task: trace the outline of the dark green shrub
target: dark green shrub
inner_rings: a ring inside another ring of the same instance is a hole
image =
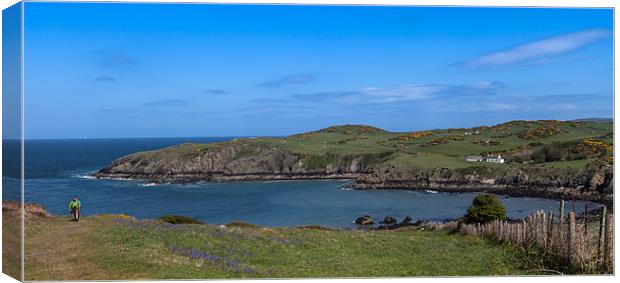
[[[513,162],[518,163],[523,163],[524,160],[523,159],[521,156],[514,156],[512,159]]]
[[[555,144],[551,145],[545,146],[543,148],[544,154],[544,158],[546,162],[560,161],[563,157],[563,153],[559,147],[555,146]]]
[[[158,218],[159,221],[165,222],[173,224],[204,224],[204,222],[197,220],[194,219],[190,217],[174,215],[166,215]]]
[[[467,211],[465,218],[466,223],[482,223],[491,221],[496,220],[504,220],[506,217],[506,211],[503,205],[500,201],[495,195],[487,194],[482,194],[475,197],[472,205]]]
[[[318,170],[325,169],[328,165],[333,164],[337,164],[339,156],[330,152],[322,155],[314,154],[307,155],[304,159],[305,168],[311,170]]]

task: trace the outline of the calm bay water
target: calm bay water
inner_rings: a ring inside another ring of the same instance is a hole
[[[189,216],[215,224],[223,224],[233,221],[244,221],[260,225],[273,226],[320,225],[346,228],[355,227],[352,221],[357,217],[368,214],[376,218],[391,216],[401,219],[410,214],[414,219],[439,220],[462,216],[476,194],[472,193],[436,193],[420,191],[385,190],[358,191],[342,189],[348,180],[312,181],[258,181],[219,183],[206,183],[183,185],[153,185],[138,181],[92,179],[88,176],[120,156],[143,150],[150,150],[186,142],[210,142],[227,140],[232,138],[151,138],[147,139],[86,139],[64,140],[26,140],[26,169],[25,201],[43,204],[52,214],[63,215],[68,214],[68,202],[72,195],[78,195],[83,205],[83,215],[105,213],[125,213],[140,218],[154,218],[166,214],[176,214]],[[508,211],[508,215],[513,218],[521,218],[538,209],[557,209],[559,201],[534,198],[511,198],[500,196]],[[3,179],[4,199],[19,199],[18,191],[6,189],[18,184],[18,180],[6,175]],[[583,211],[584,202],[578,202],[578,210]]]

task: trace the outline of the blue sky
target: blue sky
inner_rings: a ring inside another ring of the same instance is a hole
[[[218,5],[25,3],[25,138],[206,136],[285,135],[340,124],[368,124],[394,131],[490,125],[516,119],[570,119],[586,117],[611,117],[613,113],[613,13],[608,9],[389,7]]]
[[[21,29],[19,24],[14,23],[21,23],[21,5],[17,4],[2,11],[2,21],[3,25],[2,32],[2,56],[3,60],[2,69],[2,77],[3,81],[2,88],[2,133],[3,139],[17,139],[21,138],[21,111],[22,107],[21,102],[21,66],[20,62],[21,58]]]

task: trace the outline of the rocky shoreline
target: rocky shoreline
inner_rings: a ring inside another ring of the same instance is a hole
[[[158,183],[172,183],[221,182],[248,181],[284,181],[307,180],[336,180],[349,179],[353,181],[345,186],[355,190],[392,190],[431,191],[454,193],[475,192],[501,194],[513,197],[535,197],[539,198],[572,200],[572,199],[589,201],[603,204],[609,207],[613,207],[613,195],[600,193],[596,191],[589,191],[582,187],[552,187],[536,185],[506,184],[497,183],[496,179],[470,180],[435,180],[431,181],[427,179],[419,180],[385,179],[378,182],[372,182],[372,174],[354,173],[332,174],[318,174],[314,173],[300,174],[269,174],[271,173],[230,175],[218,174],[130,174],[126,173],[118,174],[103,174],[99,172],[93,176],[100,179],[116,179],[137,180]]]
[[[445,184],[417,182],[405,183],[407,182],[390,182],[386,184],[374,185],[355,183],[350,184],[349,187],[356,190],[366,190],[370,189],[377,190],[386,189],[393,190],[432,191],[452,193],[465,193],[470,192],[489,193],[505,195],[513,197],[534,197],[539,198],[572,200],[572,199],[589,201],[606,205],[608,207],[613,207],[613,195],[605,195],[598,193],[580,193],[580,188],[567,188],[561,187],[557,188],[541,187],[523,187],[502,185],[470,184],[461,185]]]
[[[157,183],[175,183],[180,184],[202,182],[223,182],[246,181],[282,181],[305,180],[321,180],[356,179],[362,175],[358,173],[332,174],[317,174],[313,173],[303,174],[272,174],[268,173],[256,174],[242,174],[230,175],[206,173],[184,174],[135,174],[121,173],[109,174],[97,173],[92,176],[98,179],[109,179],[136,180]]]

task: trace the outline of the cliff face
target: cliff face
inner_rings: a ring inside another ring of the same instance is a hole
[[[356,177],[362,173],[369,173],[370,167],[364,164],[365,155],[340,157],[334,156],[297,155],[281,149],[259,145],[237,144],[232,143],[225,146],[210,148],[206,150],[186,150],[191,145],[182,145],[151,152],[143,152],[130,155],[116,160],[109,166],[99,171],[95,176],[99,178],[118,178],[149,179],[157,181],[174,182],[185,182],[217,180],[280,179],[329,178],[347,178]]]
[[[584,199],[601,202],[611,205],[613,201],[613,167],[600,162],[593,162],[583,170],[557,169],[531,166],[499,168],[495,169],[487,167],[474,167],[458,169],[437,168],[402,171],[394,167],[384,167],[376,170],[372,173],[359,176],[350,186],[356,189],[424,189],[457,192],[492,192],[518,196],[533,196],[549,198],[571,198]]]

